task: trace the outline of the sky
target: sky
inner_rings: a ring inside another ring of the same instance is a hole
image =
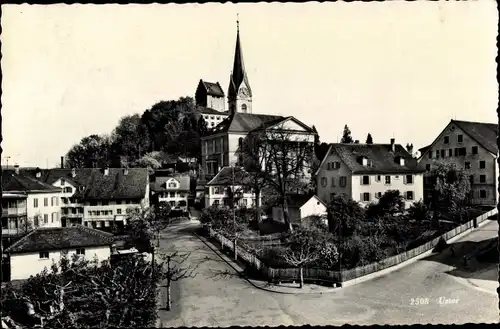
[[[122,116],[143,112],[159,101],[194,95],[199,80],[219,81],[226,93],[233,61],[236,35],[236,17],[239,12],[241,42],[246,69],[253,94],[253,113],[292,116],[317,128],[322,142],[339,142],[344,125],[348,125],[354,138],[364,142],[370,132],[375,143],[388,143],[391,137],[401,144],[413,143],[415,150],[431,143],[451,119],[496,123],[498,91],[495,60],[498,13],[494,0],[459,2],[411,2],[289,3],[157,5],[2,5],[2,67],[3,165],[9,155],[9,164],[44,167],[57,165],[64,154],[85,135],[111,133]]]

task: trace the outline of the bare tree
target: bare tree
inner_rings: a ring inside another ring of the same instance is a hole
[[[282,124],[272,129],[262,130],[249,134],[240,147],[245,168],[254,175],[254,188],[256,192],[261,190],[265,186],[272,188],[279,196],[279,201],[283,209],[284,218],[288,226],[289,231],[293,231],[292,225],[289,216],[286,194],[296,192],[309,188],[310,181],[307,177],[314,158],[314,144],[311,136],[287,130]]]

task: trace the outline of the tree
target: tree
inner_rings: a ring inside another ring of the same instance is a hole
[[[325,245],[325,234],[319,231],[314,229],[301,227],[289,234],[285,241],[287,247],[283,255],[285,262],[290,265],[299,268],[299,287],[302,288],[304,283],[303,270],[306,266],[314,263],[321,257],[323,249],[322,247]]]
[[[128,242],[136,247],[140,251],[145,251],[150,250],[151,245],[151,241],[154,237],[154,228],[152,224],[154,220],[154,214],[152,208],[144,208],[128,208],[126,217],[127,225],[125,230],[128,236]]]
[[[433,220],[435,225],[439,225],[439,217],[445,213],[457,212],[464,206],[470,194],[471,188],[469,177],[469,171],[458,167],[455,163],[439,163],[430,171],[429,179],[433,188],[430,205],[429,204],[430,209],[434,211]]]
[[[171,208],[169,204],[165,202],[153,207],[153,214],[150,220],[150,226],[156,236],[157,240],[157,246],[160,247],[160,235],[161,231],[165,230],[171,223],[171,219],[169,215],[171,211]]]
[[[421,223],[427,220],[431,220],[431,215],[429,209],[425,203],[421,201],[419,201],[414,203],[409,207],[408,212],[408,218],[411,219],[415,220],[419,223]]]
[[[67,165],[73,168],[92,168],[109,166],[112,159],[110,146],[111,142],[109,137],[97,135],[93,134],[83,138],[82,139],[79,144],[73,146],[66,155]]]
[[[343,131],[343,137],[342,135],[341,143],[353,143],[353,140],[351,136],[351,132],[348,126],[346,124]]]
[[[399,190],[388,190],[380,197],[377,203],[370,204],[367,210],[367,215],[370,217],[379,217],[383,216],[387,214],[393,216],[402,214],[405,210],[405,203],[404,199]]]
[[[149,172],[152,173],[157,169],[161,168],[161,165],[158,152],[152,152],[147,154],[146,154],[136,161],[133,164],[134,167],[147,168],[148,168]]]
[[[372,134],[368,133],[366,141],[366,144],[373,144],[373,140],[371,135]]]
[[[268,187],[273,190],[279,196],[279,203],[282,207],[285,221],[288,227],[289,231],[293,230],[288,211],[287,194],[292,193],[296,193],[310,188],[310,180],[307,175],[312,163],[314,156],[314,146],[312,142],[308,140],[307,136],[299,135],[289,131],[282,124],[271,130],[263,130],[249,134],[241,143],[239,154],[246,170],[254,177],[252,187],[258,196],[264,187]]]
[[[121,118],[117,126],[112,133],[112,150],[114,154],[116,154],[127,157],[131,162],[141,158],[145,153],[151,150],[149,138],[146,127],[141,122],[141,117],[137,114],[126,116]]]
[[[344,236],[348,237],[354,234],[358,230],[359,230],[365,215],[364,209],[355,201],[345,194],[338,194],[333,197],[327,208],[328,224],[329,230],[331,233],[335,233],[340,237]]]

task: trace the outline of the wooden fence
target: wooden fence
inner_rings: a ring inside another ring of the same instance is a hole
[[[449,240],[458,235],[467,231],[474,227],[474,220],[459,226],[420,246],[407,251],[371,264],[347,270],[339,271],[335,271],[312,268],[307,268],[303,270],[303,276],[305,281],[318,281],[331,284],[341,283],[359,278],[394,266],[418,256],[433,249],[437,244],[440,239]],[[299,268],[276,268],[268,267],[253,254],[241,248],[237,248],[238,257],[254,268],[266,279],[270,282],[289,281],[295,281],[299,279]],[[208,227],[209,236],[220,242],[223,249],[227,248],[234,252],[233,242]],[[498,213],[496,208],[474,219],[479,224],[494,215]]]

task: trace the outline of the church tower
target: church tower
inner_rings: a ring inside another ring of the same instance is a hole
[[[230,77],[228,93],[228,108],[231,115],[235,112],[244,113],[252,113],[252,93],[244,65],[239,32],[239,20],[237,20],[237,35],[233,69]]]

